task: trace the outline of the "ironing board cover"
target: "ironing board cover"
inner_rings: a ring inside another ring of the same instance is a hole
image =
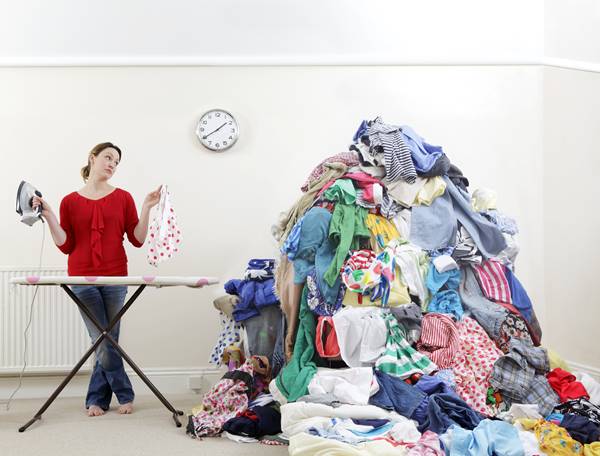
[[[32,275],[28,276],[11,278],[9,283],[21,285],[134,285],[144,285],[156,287],[175,286],[185,286],[196,288],[219,283],[219,279],[213,277],[191,276],[84,276],[45,276]]]

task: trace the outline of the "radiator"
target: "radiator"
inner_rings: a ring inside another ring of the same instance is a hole
[[[33,314],[27,337],[27,368],[25,373],[46,374],[69,371],[77,362],[89,347],[91,343],[78,309],[75,304],[59,286],[39,286],[33,308]],[[9,284],[10,278],[28,275],[66,275],[65,269],[49,268],[38,269],[0,268],[0,375],[18,374],[22,369],[25,344],[24,333],[29,317],[30,307],[36,287]],[[92,365],[92,356],[85,367],[89,369]]]

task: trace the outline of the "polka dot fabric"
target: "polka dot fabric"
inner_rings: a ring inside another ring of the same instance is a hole
[[[178,224],[176,215],[170,200],[170,193],[164,184],[161,189],[161,196],[157,211],[154,218],[149,226],[147,258],[150,265],[156,266],[160,263],[170,258],[178,252],[182,238],[181,230]]]
[[[465,317],[457,323],[460,345],[455,362],[452,367],[455,375],[456,391],[474,410],[487,415],[493,415],[492,406],[486,405],[487,391],[490,385],[488,380],[495,363],[503,354],[489,337],[483,328],[473,318]]]
[[[239,346],[241,343],[241,333],[242,329],[241,324],[237,323],[230,317],[221,311],[220,312],[221,330],[217,342],[212,351],[210,357],[209,362],[217,366],[221,366],[223,358],[223,354],[226,347],[233,345]]]

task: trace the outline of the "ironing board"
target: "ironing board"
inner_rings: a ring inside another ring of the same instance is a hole
[[[29,422],[19,428],[19,432],[23,432],[36,421],[41,419],[42,415],[104,339],[108,340],[168,410],[172,413],[173,419],[177,427],[182,427],[178,417],[183,415],[183,411],[175,409],[152,383],[135,363],[119,345],[110,334],[111,329],[118,323],[124,314],[147,286],[154,287],[185,286],[195,288],[199,288],[220,282],[217,278],[209,277],[148,276],[117,276],[105,277],[99,276],[95,277],[63,276],[27,276],[10,279],[11,284],[31,286],[60,286],[99,330],[101,334],[39,410]],[[68,285],[88,285],[92,286],[111,285],[117,285],[138,286],[136,290],[106,328],[102,327],[95,317],[70,289]]]

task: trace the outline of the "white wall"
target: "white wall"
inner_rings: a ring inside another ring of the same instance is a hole
[[[531,62],[542,54],[543,46],[543,0],[522,1],[514,0],[483,2],[475,0],[428,0],[417,2],[406,0],[305,0],[300,2],[275,0],[172,0],[168,2],[153,0],[107,0],[100,2],[68,0],[33,0],[25,2],[4,1],[0,15],[0,64],[48,64],[193,63],[253,63],[270,62],[323,63],[430,62]]]
[[[544,53],[548,60],[560,59],[583,62],[588,64],[600,64],[600,3],[596,0],[546,0],[544,7]]]
[[[597,324],[600,319],[600,300],[593,291],[598,269],[593,262],[600,256],[597,234],[600,230],[600,217],[597,213],[600,190],[596,183],[600,158],[596,151],[600,142],[598,120],[600,113],[600,3],[594,0],[579,0],[568,2],[547,0],[545,4],[545,54],[549,63],[572,69],[544,68],[544,159],[543,176],[544,198],[544,228],[545,232],[544,253],[545,274],[544,283],[546,297],[547,321],[545,329],[546,341],[562,353],[564,357],[581,364],[591,366],[596,374],[600,374],[600,347],[596,342]]]
[[[240,276],[248,258],[274,256],[276,247],[270,236],[270,226],[280,211],[285,209],[300,195],[299,187],[312,168],[326,156],[345,150],[360,120],[382,114],[385,120],[410,124],[432,143],[439,143],[472,181],[473,189],[482,184],[497,189],[501,208],[518,219],[522,233],[519,272],[543,319],[543,234],[540,223],[542,219],[541,169],[541,72],[536,67],[300,67],[124,68],[0,69],[0,120],[4,129],[0,139],[0,207],[6,218],[0,233],[3,265],[37,265],[42,225],[30,228],[18,222],[13,206],[16,187],[22,177],[37,185],[55,208],[63,195],[80,187],[79,169],[85,162],[88,149],[98,141],[111,140],[123,147],[124,155],[113,184],[129,189],[139,206],[145,193],[162,183],[169,183],[186,240],[181,255],[158,269],[161,274],[214,275],[226,279]],[[176,289],[148,290],[123,321],[123,342],[143,367],[196,367],[205,365],[218,331],[218,318],[209,301],[220,292],[215,288],[208,290]],[[234,149],[221,154],[207,152],[197,143],[192,130],[202,111],[215,106],[226,108],[239,117],[242,134]],[[128,249],[131,275],[155,271],[146,263],[143,250]],[[66,260],[48,239],[43,265],[61,265]]]
[[[561,351],[566,358],[596,367],[600,366],[600,347],[597,342],[598,323],[600,319],[600,299],[595,291],[599,270],[596,263],[600,257],[600,245],[597,240],[600,229],[598,171],[600,167],[600,156],[597,151],[600,143],[600,131],[597,126],[600,115],[600,77],[598,73],[549,68],[545,70],[544,81],[544,216],[545,237],[544,250],[545,275],[544,286],[546,293],[547,309],[546,340]]]

